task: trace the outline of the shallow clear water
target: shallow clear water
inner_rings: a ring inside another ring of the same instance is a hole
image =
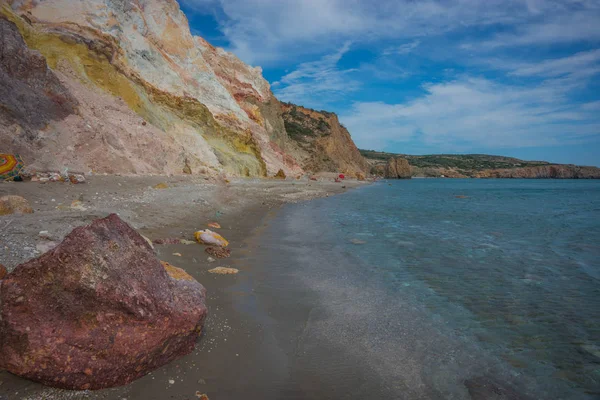
[[[372,386],[366,385],[372,395],[375,386],[383,398],[470,398],[463,382],[476,376],[488,376],[534,398],[592,399],[600,397],[600,181],[415,179],[410,181],[382,182],[335,197],[288,207],[273,221],[265,237],[264,257],[277,251],[277,262],[271,262],[272,273],[290,283],[288,289],[301,285],[314,291],[321,304],[308,318],[299,340],[308,356],[312,348],[327,348],[326,341],[358,358],[382,379]],[[327,374],[328,362],[340,364],[316,349],[307,362]]]

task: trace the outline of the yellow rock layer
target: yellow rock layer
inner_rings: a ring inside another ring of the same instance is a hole
[[[236,132],[219,124],[206,106],[194,98],[177,96],[154,87],[136,75],[126,70],[126,65],[118,65],[124,62],[119,56],[116,44],[104,35],[99,35],[95,32],[85,31],[94,37],[94,48],[90,49],[79,34],[67,30],[68,27],[59,27],[63,34],[33,26],[17,15],[6,5],[1,10],[2,14],[16,24],[28,47],[39,51],[45,57],[50,68],[57,69],[66,62],[82,81],[98,87],[116,97],[123,99],[128,106],[143,118],[164,131],[169,130],[182,121],[193,126],[213,148],[217,157],[227,172],[237,175],[266,176],[266,166],[262,158],[260,149],[249,131]]]

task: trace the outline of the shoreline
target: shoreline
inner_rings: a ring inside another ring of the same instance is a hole
[[[264,328],[268,316],[258,305],[254,292],[257,277],[253,273],[254,267],[248,260],[256,243],[252,238],[257,237],[283,205],[343,193],[352,188],[363,186],[368,182],[346,181],[342,184],[328,181],[253,179],[235,179],[230,184],[209,182],[197,177],[135,177],[103,176],[93,178],[85,185],[72,185],[64,183],[13,183],[0,185],[0,195],[15,194],[27,198],[36,212],[30,215],[11,215],[0,217],[0,224],[8,226],[0,235],[0,261],[11,271],[16,265],[40,254],[36,254],[36,247],[47,242],[38,236],[40,231],[48,230],[52,240],[59,242],[76,226],[90,223],[94,219],[116,212],[142,234],[152,240],[177,237],[191,240],[194,231],[205,228],[207,223],[217,221],[223,227],[217,231],[230,241],[231,257],[209,263],[203,246],[196,244],[154,245],[158,258],[184,269],[206,287],[209,315],[202,334],[193,352],[125,386],[97,391],[68,391],[50,388],[15,376],[5,371],[0,372],[0,399],[141,399],[189,399],[203,393],[221,399],[246,397],[259,387],[269,387],[273,377],[284,372],[285,355],[273,344],[273,339]],[[206,271],[219,266],[229,266],[241,270],[238,275],[215,275]],[[82,209],[72,209],[71,203],[80,199]],[[154,185],[165,182],[168,189],[154,189]]]

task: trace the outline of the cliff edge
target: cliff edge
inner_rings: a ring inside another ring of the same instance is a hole
[[[290,103],[283,103],[283,117],[286,130],[291,140],[295,141],[298,148],[296,154],[300,163],[305,170],[313,172],[325,171],[330,172],[342,172],[350,176],[365,175],[369,170],[369,166],[354,143],[348,131],[340,122],[336,114],[330,112],[314,110]]]
[[[281,115],[281,109],[260,69],[248,66],[232,55],[191,34],[187,20],[176,0],[141,0],[134,2],[48,0],[43,2],[28,0],[9,0],[0,10],[2,37],[0,50],[5,58],[15,54],[26,55],[15,59],[19,66],[0,65],[2,71],[0,119],[1,141],[10,145],[3,151],[22,154],[30,167],[38,170],[67,169],[99,173],[221,173],[244,176],[266,176],[282,169],[291,175],[302,171],[294,159],[286,156],[285,149],[289,142]],[[37,121],[31,121],[32,97],[39,98],[45,112]],[[33,65],[38,66],[36,74],[47,81],[41,85],[14,70],[25,71]],[[13,87],[29,92],[27,96],[7,100]]]

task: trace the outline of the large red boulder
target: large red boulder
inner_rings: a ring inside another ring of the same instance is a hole
[[[51,386],[70,389],[98,389],[126,384],[192,351],[207,314],[204,287],[180,269],[161,263],[156,257],[147,241],[115,214],[95,221],[91,225],[77,228],[70,233],[59,246],[38,258],[20,265],[0,282],[0,367],[20,376]]]

